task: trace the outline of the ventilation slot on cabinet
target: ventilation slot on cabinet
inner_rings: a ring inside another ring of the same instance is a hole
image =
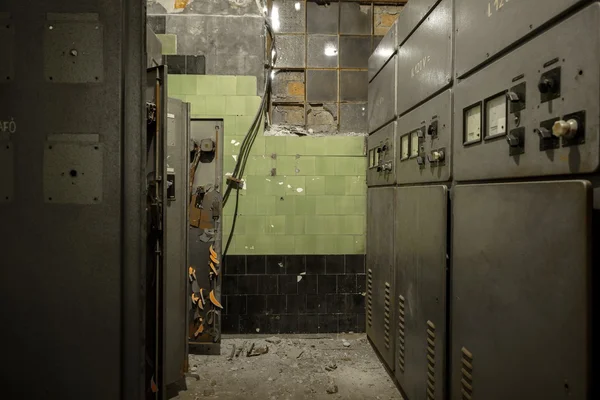
[[[473,357],[472,353],[464,347],[461,350],[461,396],[461,400],[472,400],[473,390]]]
[[[431,321],[427,321],[427,387],[426,392],[427,396],[427,400],[435,400],[435,360],[436,362],[435,353],[435,324]]]
[[[399,318],[398,327],[398,364],[400,371],[404,373],[405,359],[405,298],[401,295],[399,296],[398,311]]]
[[[372,313],[373,309],[372,298],[372,291],[373,277],[372,270],[370,269],[368,270],[367,283],[367,318],[368,326],[372,328]]]
[[[391,309],[391,303],[390,284],[386,282],[385,287],[384,315],[384,336],[385,346],[388,350],[390,347],[390,331]]]

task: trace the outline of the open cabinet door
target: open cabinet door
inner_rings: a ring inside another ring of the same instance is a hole
[[[164,293],[165,303],[165,354],[164,363],[166,384],[176,392],[177,387],[185,384],[185,374],[188,368],[187,302],[188,284],[188,238],[189,164],[189,104],[176,99],[168,99],[167,115],[166,156],[166,178],[167,192],[166,205],[167,209],[166,226],[168,234],[166,238],[167,246],[165,256],[166,260]]]

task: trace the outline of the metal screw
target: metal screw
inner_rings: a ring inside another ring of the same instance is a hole
[[[71,51],[70,49],[70,55],[75,57],[78,56],[78,51],[76,49],[72,49]]]

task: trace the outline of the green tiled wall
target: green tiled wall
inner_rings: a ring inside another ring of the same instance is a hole
[[[366,162],[364,137],[333,136],[325,137],[286,137],[264,136],[262,130],[255,141],[246,167],[245,188],[240,194],[237,223],[229,254],[363,254],[365,250],[366,206]],[[225,141],[224,148],[224,169],[226,173],[233,170],[243,138],[251,125],[261,100],[256,94],[256,78],[245,76],[220,76],[170,75],[169,80],[169,96],[190,102],[193,118],[222,118],[224,122]],[[227,238],[231,228],[235,199],[232,195],[224,211],[224,237]]]

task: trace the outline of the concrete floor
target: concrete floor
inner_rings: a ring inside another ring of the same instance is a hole
[[[354,400],[401,400],[402,398],[397,389],[374,352],[365,335],[359,334],[342,334],[340,335],[280,335],[273,337],[262,335],[240,335],[223,337],[220,356],[206,356],[190,355],[190,373],[197,376],[186,378],[187,390],[180,392],[177,400],[193,400],[206,398],[236,400],[248,399],[261,400],[337,399]],[[268,347],[267,354],[247,356],[249,348],[254,344],[253,354],[259,354]],[[237,351],[243,349],[238,355],[229,360],[234,344]]]

